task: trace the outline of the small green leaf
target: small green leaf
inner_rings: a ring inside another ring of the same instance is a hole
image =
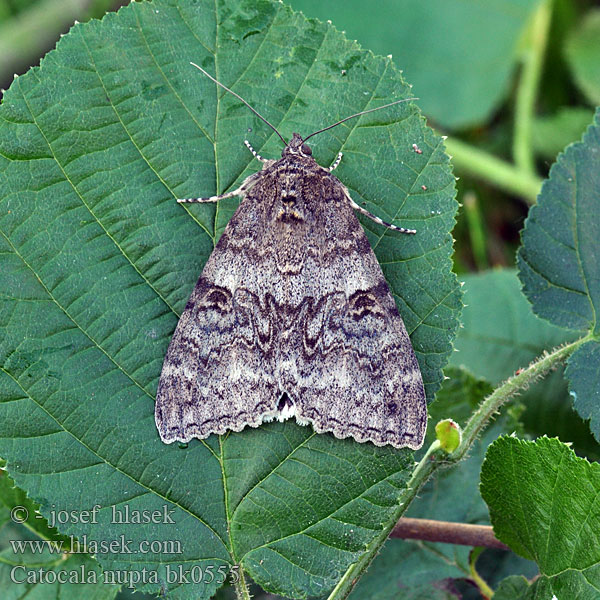
[[[411,94],[394,63],[364,50],[329,25],[308,20],[279,2],[246,0],[157,0],[130,4],[100,21],[76,26],[37,67],[13,82],[0,107],[0,329],[0,455],[7,459],[7,469],[49,517],[52,510],[85,511],[100,503],[99,523],[66,522],[59,531],[98,542],[127,538],[133,551],[145,540],[157,544],[136,554],[100,551],[96,557],[105,569],[156,572],[161,582],[139,587],[145,591],[166,591],[173,600],[208,599],[222,583],[218,576],[185,581],[178,571],[243,568],[266,590],[297,598],[326,593],[389,522],[413,465],[412,453],[335,439],[289,422],[191,443],[185,448],[161,444],[154,423],[154,395],[164,355],[178,318],[206,260],[237,204],[183,206],[174,199],[225,192],[260,167],[242,144],[247,136],[262,155],[275,158],[282,153],[279,138],[244,106],[188,64],[193,59],[249,101],[288,138],[294,130],[307,134],[350,114]],[[455,209],[454,182],[441,139],[432,133],[414,105],[405,104],[347,122],[315,138],[313,154],[321,164],[330,164],[341,149],[345,157],[336,172],[356,201],[382,217],[419,230],[416,236],[399,236],[367,220],[362,221],[397,301],[420,362],[429,400],[439,387],[458,319],[460,295],[450,260]],[[159,523],[119,523],[112,512],[118,510],[167,512]]]
[[[597,598],[600,587],[600,547],[597,543],[597,535],[600,528],[600,512],[597,507],[600,494],[600,465],[577,457],[570,448],[556,439],[540,438],[534,442],[523,441],[513,437],[502,437],[492,444],[488,450],[481,472],[481,493],[489,508],[496,536],[520,555],[536,561],[543,575],[538,582],[539,589],[553,592],[560,598]]]
[[[500,584],[494,593],[493,600],[526,600],[529,588],[529,583],[525,577],[513,575],[505,578]]]
[[[600,9],[595,9],[588,12],[581,23],[574,27],[565,45],[565,56],[578,86],[592,105],[600,105]]]
[[[562,597],[571,598],[580,598],[584,600],[594,600],[597,596],[596,590],[584,590],[582,594],[581,586],[576,583],[571,584],[566,577],[564,582],[556,582],[556,588],[552,587],[554,582],[543,577],[534,579],[533,583],[529,583],[525,577],[513,575],[505,578],[500,584],[493,596],[494,600],[557,600]],[[561,595],[558,596],[554,594],[555,591]]]

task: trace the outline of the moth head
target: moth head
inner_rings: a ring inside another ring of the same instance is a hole
[[[312,151],[310,147],[305,143],[302,137],[298,133],[294,133],[290,141],[282,151],[282,157],[293,155],[300,155],[304,157],[309,157],[312,155]]]

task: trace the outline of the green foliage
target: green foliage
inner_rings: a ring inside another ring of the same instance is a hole
[[[35,0],[10,0],[10,2],[7,0],[3,0],[0,3],[0,21],[6,20],[9,18],[19,14],[21,12],[30,6],[35,3]]]
[[[157,0],[150,4],[133,4],[97,22],[76,26],[36,68],[14,82],[0,107],[1,245],[2,256],[0,323],[6,333],[0,342],[0,453],[19,486],[26,490],[48,518],[53,510],[84,511],[100,503],[99,523],[64,523],[60,532],[101,542],[126,537],[134,548],[147,539],[165,546],[135,554],[100,552],[96,556],[104,568],[155,572],[160,580],[138,585],[143,591],[169,589],[171,598],[209,598],[220,581],[183,585],[168,583],[168,570],[241,566],[267,590],[296,598],[327,592],[389,522],[413,464],[410,452],[339,440],[287,422],[179,447],[161,444],[154,425],[153,399],[163,357],[178,317],[206,259],[237,203],[187,208],[174,199],[226,191],[260,166],[242,145],[246,136],[263,156],[279,156],[282,146],[273,132],[242,105],[188,65],[193,59],[243,96],[288,137],[296,130],[306,134],[345,116],[411,93],[390,60],[376,57],[347,40],[331,26],[309,21],[279,3],[229,0],[215,3]],[[316,138],[312,148],[319,163],[330,164],[340,149],[345,153],[337,174],[356,200],[383,218],[418,228],[417,236],[396,235],[368,221],[363,222],[410,331],[430,399],[437,390],[456,326],[460,297],[450,261],[454,217],[453,178],[441,143],[409,103],[350,121]],[[141,511],[168,510],[169,521],[141,524],[115,524],[111,510],[115,506]],[[181,551],[163,549],[171,541],[182,542]]]
[[[53,47],[57,37],[68,30],[74,20],[85,21],[93,17],[99,18],[115,3],[111,0],[18,0],[0,0],[0,87],[7,87],[15,74],[23,73],[42,54]]]
[[[475,523],[489,523],[487,511],[478,491],[479,473],[487,446],[503,432],[512,430],[514,424],[504,419],[485,432],[484,437],[475,444],[468,458],[461,463],[461,468],[444,470],[434,479],[427,483],[420,494],[419,502],[410,506],[407,516],[418,518],[433,518],[449,521]],[[491,394],[492,388],[489,383],[461,369],[450,368],[445,372],[448,376],[434,403],[429,410],[431,422],[435,423],[443,416],[451,418],[462,426],[485,396]],[[431,427],[426,442],[434,442],[435,432]]]
[[[436,594],[453,594],[454,580],[469,579],[469,547],[448,544],[395,539],[389,539],[385,544],[383,552],[376,557],[372,565],[357,585],[350,598],[375,600],[391,598],[398,600],[411,600],[423,593],[423,598],[434,598]],[[487,447],[502,433],[512,431],[515,424],[509,419],[502,418],[485,432],[480,440],[475,443],[468,457],[460,463],[460,468],[443,470],[433,479],[429,480],[419,494],[419,500],[413,503],[407,512],[408,517],[477,524],[489,524],[488,510],[479,493],[479,475]],[[481,400],[493,390],[488,382],[475,378],[464,370],[451,368],[446,371],[447,377],[434,403],[430,408],[430,420],[434,423],[444,414],[463,424]],[[532,563],[504,553],[503,557],[495,557],[487,567],[483,566],[482,573],[491,578],[500,572],[509,573],[532,573]],[[434,434],[431,430],[426,444],[434,438]]]
[[[0,587],[3,599],[16,600],[25,596],[42,600],[52,600],[58,597],[70,600],[78,600],[82,597],[98,600],[113,600],[119,591],[119,586],[103,582],[101,567],[96,561],[85,554],[67,555],[66,551],[70,548],[70,540],[64,536],[60,536],[37,512],[37,506],[15,484],[5,471],[0,470]],[[56,544],[51,551],[48,546],[39,546],[35,552],[26,546],[18,547],[22,542],[29,543],[30,539],[35,544]],[[11,522],[15,518],[25,518],[22,525],[17,525]],[[17,507],[16,516],[11,518],[11,511]],[[65,581],[56,580],[62,576]]]
[[[57,598],[68,600],[79,600],[83,598],[91,600],[113,600],[118,592],[118,586],[102,583],[102,572],[97,562],[85,555],[73,555],[67,558],[57,560],[56,555],[52,555],[41,557],[37,554],[30,555],[26,554],[19,557],[20,563],[14,563],[14,553],[11,550],[0,552],[0,588],[3,594],[3,600],[19,600],[24,597],[40,600],[53,600]],[[38,575],[42,583],[28,582],[26,573],[40,573],[40,569],[44,574]]]
[[[462,317],[463,327],[459,330],[455,344],[456,351],[451,356],[450,361],[452,365],[465,367],[477,376],[484,378],[493,384],[497,384],[511,376],[517,369],[525,367],[545,350],[576,338],[575,334],[549,324],[535,315],[521,291],[519,282],[513,269],[503,269],[462,276],[465,308]]]
[[[600,487],[600,466],[577,457],[573,451],[556,439],[541,438],[534,442],[527,442],[511,437],[502,437],[490,446],[481,473],[481,493],[489,507],[495,534],[520,555],[535,560],[539,567],[542,575],[523,598],[551,597],[554,593],[559,598],[597,598],[599,582],[600,547],[595,542],[600,525],[600,517],[596,508]],[[524,583],[516,582],[521,591]]]
[[[385,543],[384,550],[358,584],[350,596],[350,600],[391,600],[455,600],[461,597],[455,593],[454,578],[464,578],[468,574],[467,553],[466,548],[454,548],[443,554],[443,544],[420,543],[395,539],[390,539]]]
[[[376,5],[360,0],[347,0],[343,2],[323,2],[316,0],[291,0],[291,5],[309,16],[332,20],[352,38],[383,55],[392,54],[402,67],[408,80],[412,83],[425,113],[442,127],[454,129],[481,123],[487,120],[507,92],[517,60],[520,39],[537,4],[537,0],[490,0],[478,3],[465,3],[458,0],[431,0],[427,2],[415,2],[411,0],[379,0]]]
[[[595,218],[599,205],[597,191],[600,184],[600,111],[597,111],[594,124],[588,129],[581,142],[569,146],[551,169],[549,179],[544,183],[537,205],[531,209],[522,234],[522,247],[518,254],[519,274],[524,290],[536,313],[558,326],[583,332],[588,330],[596,333],[597,322],[596,315],[600,298],[600,282],[595,276],[597,269],[596,259],[599,241],[600,226]]]
[[[576,350],[569,360],[566,373],[576,409],[584,419],[591,419],[590,426],[596,438],[600,440],[600,379],[597,374],[600,369],[600,347],[596,338],[600,330],[596,314],[600,306],[600,286],[598,257],[600,253],[600,222],[597,217],[600,211],[600,115],[598,109],[594,123],[588,129],[582,141],[571,145],[559,157],[542,189],[538,204],[530,211],[522,235],[523,245],[518,253],[519,276],[523,284],[523,289],[537,314],[558,326],[576,330],[581,334],[590,333],[590,341]]]
[[[494,593],[494,600],[524,600],[526,599],[529,586],[527,579],[521,576],[511,576],[504,579]]]
[[[592,105],[600,105],[600,9],[589,11],[578,27],[574,28],[565,47],[565,54],[578,86]]]
[[[451,365],[461,365],[479,377],[497,385],[529,364],[546,350],[577,339],[577,334],[550,324],[533,313],[531,306],[523,295],[515,269],[498,269],[490,271],[462,276],[465,307],[462,318],[464,326],[459,330],[455,344],[456,351],[450,356]],[[561,366],[523,392],[516,408],[525,431],[534,435],[557,435],[565,441],[573,442],[578,448],[594,455],[597,450],[597,444],[590,434],[588,424],[583,422],[573,410],[562,368]]]
[[[384,551],[375,559],[371,567],[362,578],[351,596],[351,600],[366,598],[373,600],[396,598],[400,600],[416,600],[422,593],[426,599],[428,592],[432,598],[437,594],[451,594],[452,585],[443,579],[462,579],[468,575],[468,548],[444,544],[395,539],[389,539],[384,547]],[[487,445],[500,434],[503,429],[496,427],[487,432],[485,439],[477,443],[469,458],[462,463],[460,469],[442,471],[436,479],[429,482],[420,493],[419,502],[412,505],[406,515],[415,518],[425,518],[474,523],[488,523],[487,510],[478,492],[479,472]],[[441,414],[449,416],[460,422],[464,421],[485,395],[491,391],[491,387],[486,383],[459,369],[450,369],[435,402],[430,408],[430,422],[435,423]],[[435,440],[435,433],[431,427],[425,445]]]
[[[158,0],[133,4],[101,20],[75,27],[37,67],[13,82],[0,107],[0,452],[20,488],[0,469],[0,587],[3,597],[114,599],[118,587],[101,584],[16,584],[9,575],[16,564],[58,572],[118,570],[129,577],[118,599],[163,596],[171,600],[274,598],[268,591],[294,598],[377,600],[465,599],[467,588],[494,589],[494,600],[598,597],[598,469],[556,440],[521,441],[500,435],[557,435],[587,459],[600,458],[600,447],[587,427],[600,437],[599,247],[600,109],[583,139],[560,154],[522,231],[518,278],[511,265],[526,207],[512,196],[535,202],[547,164],[591,122],[588,102],[598,102],[598,13],[570,0],[495,0],[474,6],[453,0],[358,2],[289,1],[310,16],[320,16],[382,55],[392,53],[414,88],[410,89],[393,62],[363,50],[337,30],[270,0]],[[446,141],[460,176],[462,201],[478,208],[456,232],[459,271],[493,264],[512,267],[465,275],[463,325],[451,354],[461,299],[451,268],[454,181],[441,139],[427,127],[414,104],[407,103],[347,122],[310,140],[316,160],[327,166],[341,148],[345,156],[336,172],[356,201],[384,219],[419,230],[416,236],[401,236],[360,217],[410,332],[426,384],[431,425],[424,446],[417,454],[335,439],[289,421],[177,447],[159,442],[153,419],[154,394],[167,343],[203,265],[238,203],[235,199],[215,205],[176,205],[175,198],[223,193],[260,168],[242,144],[246,137],[263,156],[279,157],[281,140],[244,106],[190,66],[196,61],[249,101],[288,138],[295,130],[305,135],[355,112],[415,94],[433,124],[456,132]],[[0,81],[32,64],[74,17],[83,20],[104,10],[110,1],[0,0]],[[476,559],[479,578],[472,578],[468,547],[393,539],[380,546],[403,511],[410,517],[488,524],[491,515],[497,535],[518,553],[487,550]],[[84,554],[15,552],[10,540],[69,543],[72,534],[89,545],[126,538],[135,550],[142,541],[159,544],[132,555],[115,550]],[[460,423],[463,441],[451,455],[437,448],[433,425],[448,418]],[[168,511],[163,522],[122,524],[114,521],[112,509]],[[98,524],[72,520],[53,530],[45,519],[62,509],[78,514],[100,504]],[[232,579],[238,566],[258,583],[222,586],[218,568]],[[30,512],[24,526],[11,522],[11,509],[18,504]]]
[[[45,519],[41,518],[38,511],[39,506],[28,498],[24,491],[15,486],[14,482],[5,470],[0,469],[0,528],[11,522],[11,510],[17,506],[25,508],[26,519],[21,522],[30,530],[42,538],[59,541],[61,540],[68,543],[68,538],[59,535],[55,528],[50,527]]]

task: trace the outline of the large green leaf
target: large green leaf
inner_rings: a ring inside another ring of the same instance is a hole
[[[519,276],[523,284],[523,290],[532,304],[534,312],[558,326],[590,334],[590,340],[575,351],[569,359],[566,373],[575,408],[584,419],[590,419],[590,427],[596,438],[600,440],[600,379],[597,375],[600,370],[600,324],[597,317],[600,306],[600,165],[600,109],[597,109],[594,122],[583,136],[582,141],[571,145],[559,157],[541,191],[537,205],[532,208],[526,221],[522,236],[522,245],[518,254]]]
[[[598,498],[600,494],[600,465],[578,458],[570,448],[556,439],[540,438],[535,442],[522,441],[514,437],[502,437],[490,446],[481,471],[481,493],[488,506],[496,535],[520,555],[533,560],[538,564],[542,575],[536,583],[537,596],[534,590],[525,597],[550,597],[553,592],[559,598],[596,599],[600,591],[600,547],[597,542],[600,528],[600,514],[598,510]]]
[[[341,0],[325,2],[318,0],[291,0],[292,6],[302,10],[309,16],[332,20],[360,42],[383,55],[394,54],[411,82],[426,115],[445,128],[458,128],[485,122],[508,94],[512,75],[518,61],[518,46],[533,12],[539,4],[538,0],[488,0],[484,2],[465,2],[461,0],[378,0],[375,4],[361,0]]]
[[[263,156],[279,156],[282,147],[274,133],[243,106],[188,64],[193,59],[247,99],[288,137],[296,130],[306,134],[345,116],[410,94],[392,61],[371,55],[328,25],[306,20],[279,2],[242,0],[196,1],[157,0],[132,4],[98,22],[76,26],[37,67],[13,83],[0,108],[0,278],[0,456],[7,458],[7,469],[48,516],[53,507],[77,512],[101,505],[98,523],[67,522],[59,530],[93,541],[114,540],[123,535],[138,553],[98,552],[103,568],[153,572],[159,580],[138,586],[144,591],[168,590],[170,598],[208,598],[219,585],[220,576],[186,584],[176,568],[229,569],[239,564],[267,590],[293,597],[317,596],[329,590],[389,521],[413,463],[410,452],[335,439],[289,422],[177,447],[161,444],[154,425],[153,401],[163,357],[178,318],[207,257],[237,202],[187,207],[174,199],[225,191],[261,167],[242,145],[246,136]],[[427,128],[414,105],[402,105],[354,120],[314,138],[313,151],[320,163],[329,164],[342,149],[345,157],[337,171],[355,198],[380,216],[419,229],[416,236],[402,236],[363,221],[410,332],[430,399],[438,388],[457,323],[460,298],[450,261],[455,208],[453,180],[441,141]],[[167,511],[160,523],[119,524],[112,517],[112,508]],[[139,549],[147,539],[158,544],[152,549]]]

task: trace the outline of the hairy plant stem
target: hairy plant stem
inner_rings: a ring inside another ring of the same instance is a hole
[[[357,562],[351,565],[326,600],[343,600],[348,597],[354,585],[367,569],[399,519],[404,513],[421,488],[433,473],[441,466],[450,466],[459,462],[468,452],[482,430],[503,405],[519,391],[526,388],[547,372],[560,364],[572,354],[578,347],[593,338],[590,334],[571,343],[561,346],[535,360],[526,368],[503,383],[481,402],[478,408],[470,418],[463,432],[461,444],[451,455],[442,450],[438,440],[434,441],[416,466],[405,488],[400,496],[396,510],[381,532],[372,542]]]
[[[429,459],[437,451],[441,448],[439,441],[435,440],[430,446],[421,460],[416,466],[400,498],[393,516],[378,536],[373,540],[359,560],[350,566],[329,596],[327,600],[341,600],[347,598],[353,587],[358,580],[364,573],[389,535],[393,527],[405,511],[421,486],[435,470],[434,462]]]
[[[244,572],[240,565],[238,572],[239,578],[234,582],[234,586],[236,594],[236,600],[251,600],[251,596],[249,590],[248,584],[246,582]]]
[[[550,370],[560,364],[570,356],[578,347],[593,338],[590,333],[589,335],[579,339],[574,342],[555,348],[552,352],[543,354],[534,361],[526,368],[503,383],[481,402],[478,408],[468,421],[464,429],[461,444],[447,459],[453,462],[459,462],[467,453],[480,433],[493,415],[497,413],[502,406],[519,391],[526,388]]]

